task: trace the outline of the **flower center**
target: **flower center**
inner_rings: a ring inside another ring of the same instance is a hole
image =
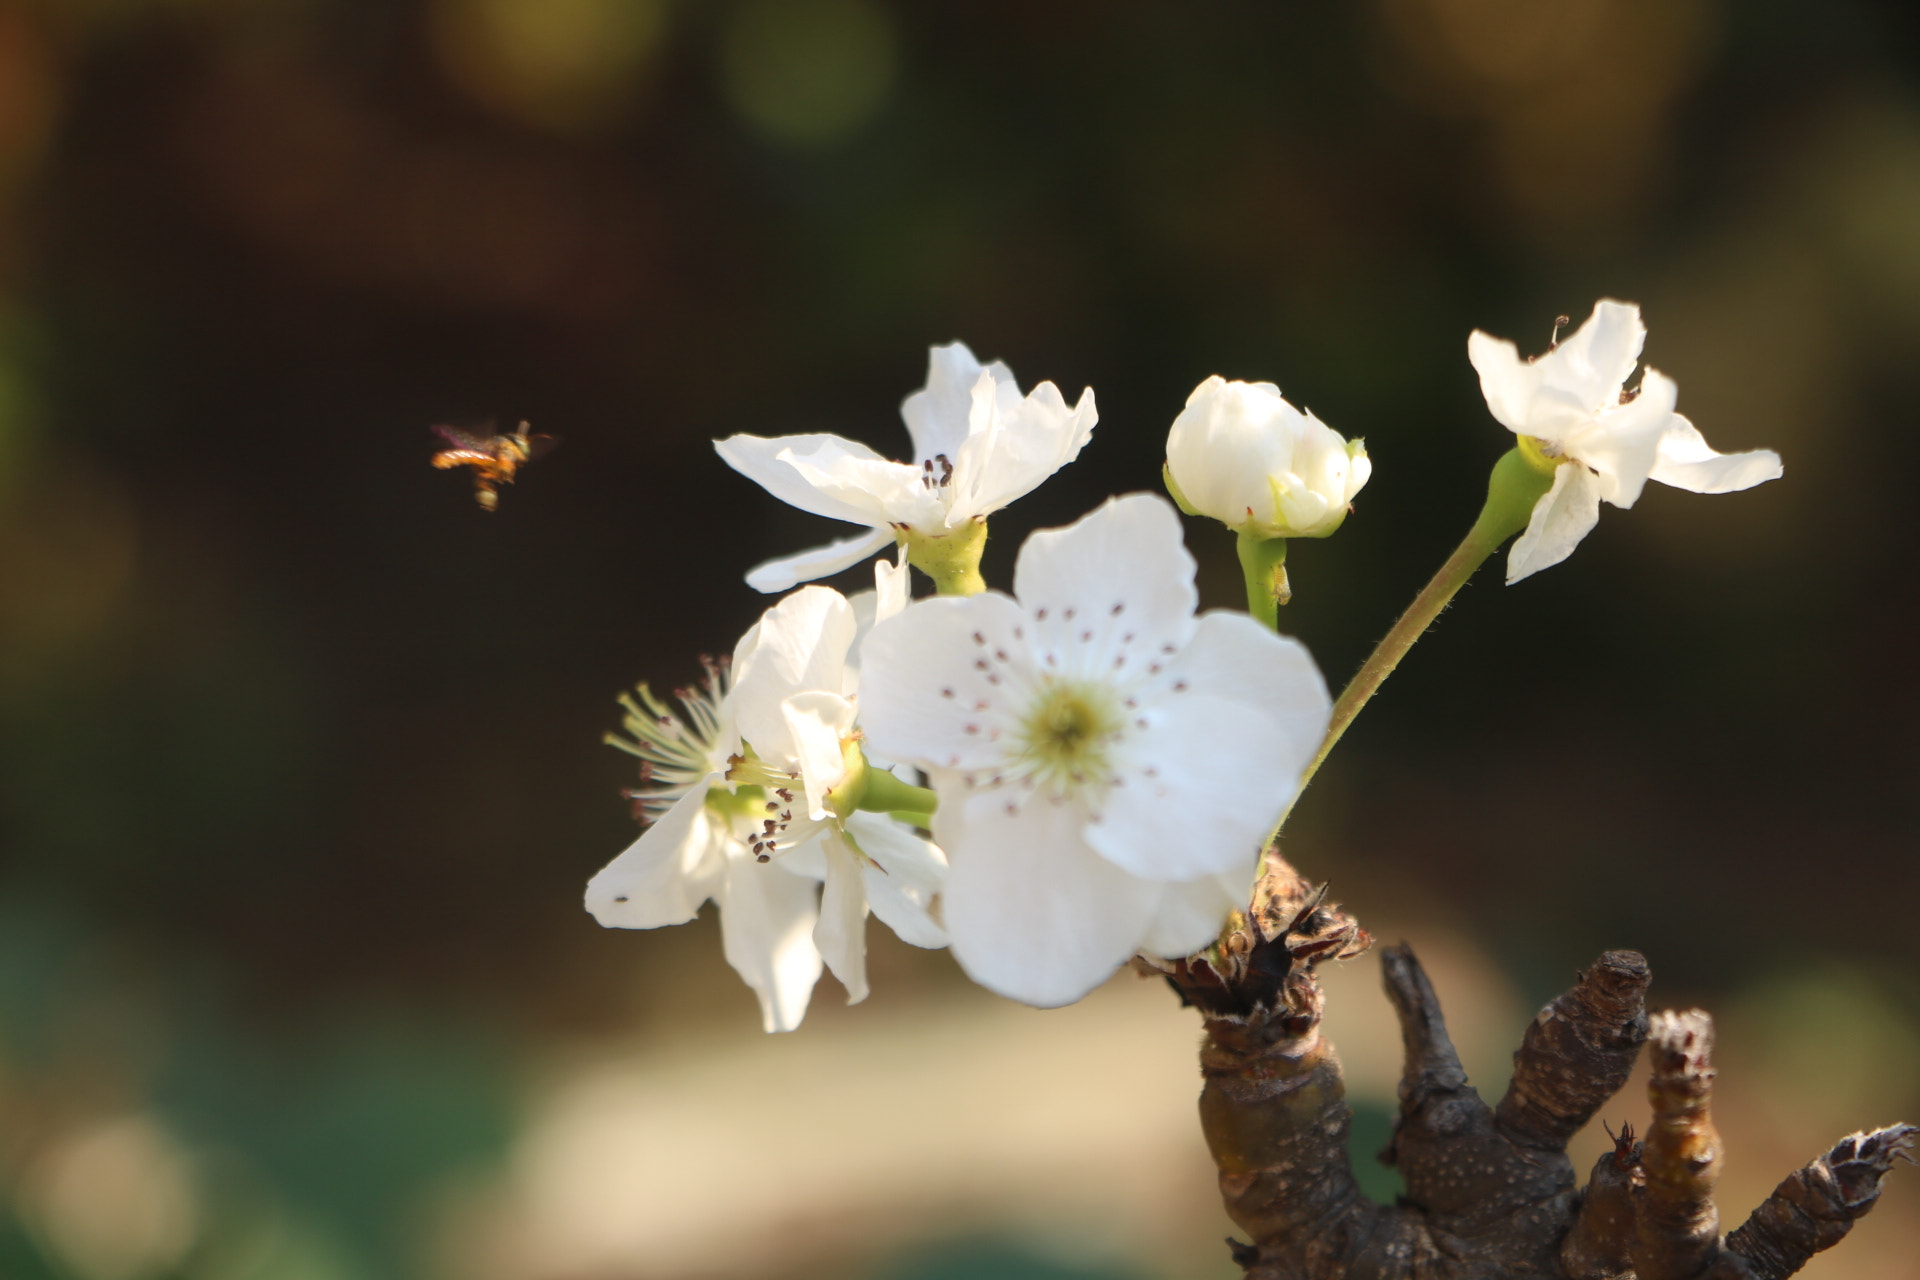
[[[1559,446],[1537,438],[1522,434],[1517,436],[1519,452],[1532,468],[1541,474],[1552,475],[1559,465],[1567,460]]]
[[[1080,789],[1090,782],[1104,786],[1110,781],[1109,750],[1125,721],[1112,690],[1097,684],[1063,680],[1048,681],[1022,721],[1016,733],[1016,756],[1032,778],[1060,794]]]

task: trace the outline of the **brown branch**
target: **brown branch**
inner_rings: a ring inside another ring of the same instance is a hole
[[[1785,1181],[1755,1216],[1722,1246],[1712,1194],[1722,1158],[1710,1118],[1711,1020],[1701,1013],[1643,1015],[1648,968],[1634,952],[1608,952],[1535,1019],[1516,1055],[1515,1079],[1497,1110],[1484,1105],[1459,1064],[1436,993],[1411,950],[1403,945],[1383,952],[1383,980],[1402,1023],[1406,1059],[1399,1120],[1388,1156],[1407,1178],[1408,1194],[1394,1207],[1375,1205],[1360,1192],[1347,1157],[1349,1116],[1338,1058],[1320,1031],[1325,996],[1314,974],[1317,964],[1360,954],[1372,941],[1346,913],[1272,854],[1248,913],[1208,952],[1176,962],[1144,962],[1204,1015],[1202,1122],[1229,1213],[1254,1241],[1231,1249],[1251,1280],[1783,1280],[1869,1209],[1892,1162],[1911,1151],[1920,1129],[1901,1126],[1852,1137]],[[1626,1129],[1580,1193],[1563,1145],[1620,1087],[1644,1038],[1651,1041],[1653,1123],[1643,1145]]]
[[[1798,1271],[1815,1253],[1836,1245],[1877,1200],[1882,1181],[1898,1158],[1913,1162],[1912,1151],[1920,1128],[1903,1124],[1848,1136],[1827,1153],[1787,1177],[1743,1225],[1728,1237],[1727,1246],[1745,1260],[1755,1280],[1782,1280]]]
[[[1625,1084],[1649,1029],[1643,1001],[1652,976],[1644,958],[1633,951],[1610,951],[1579,975],[1576,986],[1546,1006],[1528,1027],[1514,1059],[1514,1075],[1497,1109],[1496,1125],[1517,1143],[1549,1151],[1561,1150]]]
[[[1624,1125],[1612,1151],[1605,1152],[1596,1163],[1576,1217],[1560,1249],[1560,1264],[1569,1280],[1632,1280],[1630,1245],[1635,1233],[1635,1209],[1632,1190],[1639,1171],[1641,1152],[1630,1125]]]
[[[1642,1149],[1641,1182],[1636,1199],[1636,1239],[1631,1252],[1638,1280],[1694,1280],[1705,1275],[1720,1253],[1717,1210],[1712,1196],[1724,1155],[1710,1116],[1713,1030],[1711,1017],[1699,1009],[1683,1013],[1665,1012],[1652,1017],[1649,1044],[1652,1072],[1648,1088],[1653,1117]]]

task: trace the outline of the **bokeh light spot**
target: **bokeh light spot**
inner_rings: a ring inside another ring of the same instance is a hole
[[[660,43],[665,24],[665,6],[655,0],[438,0],[432,8],[432,37],[436,55],[448,79],[477,102],[517,119],[561,132],[592,131],[624,116],[648,59]]]
[[[897,50],[893,27],[885,12],[867,0],[751,0],[736,11],[725,35],[722,51],[723,86],[729,101],[745,118],[774,139],[801,145],[829,145],[850,135],[873,116],[883,104],[896,76]]]

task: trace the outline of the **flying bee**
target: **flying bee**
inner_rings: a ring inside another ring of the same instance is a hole
[[[482,510],[497,510],[499,499],[496,486],[513,483],[519,467],[548,453],[559,442],[556,436],[528,433],[528,422],[522,420],[516,432],[476,435],[445,425],[436,425],[431,429],[452,446],[437,453],[431,461],[436,469],[472,467],[476,499]]]

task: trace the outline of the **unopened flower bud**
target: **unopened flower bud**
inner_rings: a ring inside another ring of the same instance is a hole
[[[1348,441],[1313,416],[1287,403],[1273,384],[1229,381],[1214,375],[1198,385],[1172,426],[1167,445],[1167,485],[1184,510],[1220,520],[1234,530],[1265,538],[1325,537],[1344,521],[1352,499],[1371,475],[1371,464],[1362,440]]]

